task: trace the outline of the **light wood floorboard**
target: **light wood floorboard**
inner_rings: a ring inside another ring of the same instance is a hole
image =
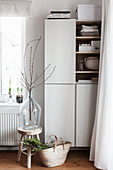
[[[44,167],[41,162],[39,157],[38,153],[32,157],[32,170],[95,170],[97,169],[93,166],[93,162],[89,162],[88,157],[89,159],[89,155],[88,151],[70,151],[67,158],[66,162],[62,166],[51,168]],[[28,169],[26,167],[27,160],[26,162],[26,156],[22,154],[21,161],[20,163],[16,162],[17,151],[0,151],[0,170],[24,170]]]

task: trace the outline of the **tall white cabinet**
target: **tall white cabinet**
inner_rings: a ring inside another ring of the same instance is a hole
[[[45,105],[44,109],[45,117],[45,142],[47,142],[49,135],[54,134],[56,135],[72,142],[72,146],[81,147],[91,146],[90,145],[91,136],[95,112],[96,98],[97,84],[82,84],[76,83],[75,71],[76,69],[76,58],[75,56],[76,46],[75,42],[76,38],[76,20],[72,19],[65,19],[59,20],[55,20],[46,20],[45,23],[45,68],[50,62],[54,66],[56,66],[56,70],[50,78],[45,85]],[[50,72],[51,69],[46,72],[45,77],[46,78]]]
[[[68,140],[71,141],[73,146],[75,146],[75,35],[76,30],[75,25],[75,20],[73,19],[60,20],[55,19],[57,20],[46,20],[45,23],[45,66],[46,68],[50,62],[54,68],[56,65],[56,69],[52,76],[49,78],[45,85],[45,141],[47,142],[49,135],[54,134],[58,136],[58,137],[62,137],[64,140]],[[49,75],[51,68],[46,72],[45,78]]]

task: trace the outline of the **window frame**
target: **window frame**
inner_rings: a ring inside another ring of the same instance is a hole
[[[25,48],[26,40],[26,17],[21,17],[22,19],[22,33],[21,37],[22,35],[21,40],[21,46],[22,44],[21,53],[21,72],[23,69],[23,56]],[[2,101],[5,101],[5,97],[6,98],[8,94],[3,94],[2,91],[2,49],[0,46],[0,96],[2,99]],[[0,27],[1,25],[1,20],[0,22]],[[1,99],[0,101],[1,103]]]

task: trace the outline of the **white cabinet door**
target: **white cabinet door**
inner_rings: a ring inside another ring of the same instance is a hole
[[[67,140],[71,141],[73,146],[74,146],[75,142],[75,85],[46,85],[45,88],[45,141],[47,142],[49,135],[54,134],[59,137],[61,137],[65,140]]]
[[[52,66],[56,66],[56,69],[54,73],[47,81],[47,83],[73,83],[75,80],[75,50],[76,52],[75,47],[75,20],[73,19],[59,20],[55,19],[57,20],[46,20],[45,23],[45,67],[47,67],[50,62]],[[52,69],[52,67],[44,74],[46,74],[45,77],[47,77]]]
[[[80,85],[79,83],[76,88],[76,146],[79,147],[89,147],[90,145],[92,132],[94,121],[96,105],[97,89],[97,84],[92,84],[84,85],[86,84]]]

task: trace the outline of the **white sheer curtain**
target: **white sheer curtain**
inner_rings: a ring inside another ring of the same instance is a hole
[[[18,16],[23,17],[30,16],[31,14],[31,8],[32,0],[0,0],[0,17],[13,17]]]
[[[103,0],[103,5],[102,3],[103,8],[102,21],[102,38],[101,47],[100,68],[100,74],[99,83],[98,94],[97,103],[96,114],[93,132],[91,144],[90,159],[92,161],[94,161],[94,165],[98,168],[104,170],[113,170],[113,0]]]

